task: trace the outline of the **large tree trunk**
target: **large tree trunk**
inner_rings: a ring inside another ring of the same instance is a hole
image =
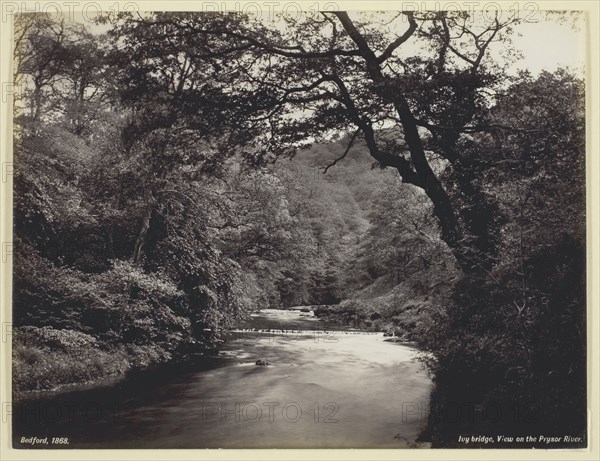
[[[441,237],[451,249],[460,267],[465,274],[479,274],[490,269],[496,259],[497,247],[492,239],[495,207],[486,198],[481,191],[472,184],[470,172],[460,162],[458,152],[454,151],[451,158],[455,174],[454,178],[462,200],[455,197],[451,198],[429,164],[415,118],[405,97],[393,81],[383,75],[381,68],[381,61],[371,49],[366,41],[345,12],[336,12],[337,16],[352,40],[356,43],[366,64],[366,70],[380,95],[392,104],[398,114],[410,155],[410,165],[400,156],[386,155],[385,163],[396,166],[403,180],[423,189],[431,201],[441,229]],[[356,106],[347,103],[351,116],[365,134],[367,144],[372,156],[381,163],[383,154],[378,147],[372,128],[357,112]],[[341,89],[346,100],[350,99],[342,83]],[[453,148],[458,137],[448,147]]]
[[[442,239],[453,249],[457,248],[461,239],[461,231],[453,205],[445,189],[433,171],[426,157],[423,145],[416,123],[408,105],[402,96],[397,95],[393,97],[396,110],[400,116],[405,138],[418,179],[417,186],[422,188],[433,203],[434,212],[440,223]]]
[[[452,174],[448,178],[454,182],[456,192],[451,198],[431,168],[426,157],[416,123],[408,105],[401,96],[394,96],[396,100],[401,99],[395,104],[400,117],[406,142],[409,148],[412,162],[420,181],[417,185],[422,188],[430,199],[441,228],[441,237],[451,249],[464,274],[474,274],[489,271],[497,260],[499,237],[499,221],[500,215],[497,205],[480,188],[473,184],[473,174],[466,162],[462,162],[460,154],[456,152],[457,160],[451,163]]]
[[[475,160],[467,158],[458,151],[457,144],[460,134],[456,132],[444,133],[441,147],[445,158],[452,159],[450,168],[451,172],[449,178],[455,185],[459,193],[455,200],[461,224],[463,228],[463,238],[468,241],[466,257],[480,270],[489,271],[497,260],[500,242],[500,227],[503,222],[504,218],[495,200],[477,185],[473,182],[476,177],[476,171]]]

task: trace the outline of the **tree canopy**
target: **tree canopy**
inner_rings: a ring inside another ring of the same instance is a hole
[[[312,305],[343,322],[416,340],[423,349],[437,385],[431,402],[442,407],[453,402],[497,403],[509,414],[515,402],[530,402],[538,411],[537,429],[550,434],[585,430],[585,204],[584,81],[566,70],[509,76],[508,61],[490,50],[510,47],[510,37],[519,17],[505,13],[429,12],[365,13],[331,12],[293,17],[277,14],[273,20],[239,13],[128,13],[102,20],[107,33],[92,32],[81,25],[43,15],[18,15],[15,26],[16,77],[25,88],[15,110],[15,302],[17,386],[44,388],[216,350],[230,328],[256,308]],[[468,420],[449,422],[432,410],[428,433],[435,446],[449,446],[472,428]],[[507,433],[525,428],[505,420],[477,430]],[[52,369],[40,366],[44,354],[52,354]],[[80,355],[79,368],[68,365]]]

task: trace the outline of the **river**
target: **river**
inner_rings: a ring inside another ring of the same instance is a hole
[[[418,351],[410,345],[390,342],[380,333],[333,329],[308,313],[298,311],[264,310],[253,316],[244,327],[232,333],[216,359],[200,366],[176,366],[131,373],[122,378],[91,386],[80,386],[74,390],[41,394],[29,399],[13,409],[14,447],[53,448],[397,448],[423,446],[414,442],[424,427],[431,383],[421,363],[416,360]],[[255,365],[261,358],[271,363],[268,367]]]

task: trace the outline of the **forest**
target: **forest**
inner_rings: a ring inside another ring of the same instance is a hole
[[[371,331],[382,331],[418,345],[435,384],[427,428],[422,437],[436,446],[452,446],[458,435],[474,431],[471,418],[449,419],[444,409],[463,402],[494,403],[506,417],[477,424],[477,433],[586,434],[585,83],[571,70],[509,73],[510,59],[489,51],[495,45],[509,49],[518,17],[499,14],[472,18],[467,12],[327,13],[264,20],[244,13],[156,13],[108,15],[91,24],[43,14],[18,14],[14,26],[14,80],[22,88],[14,103],[14,156],[13,393],[17,398],[29,392],[96,380],[163,363],[200,359],[218,351],[228,331],[257,309],[312,306],[318,316]]]

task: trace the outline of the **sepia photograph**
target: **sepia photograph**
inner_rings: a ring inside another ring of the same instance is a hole
[[[12,24],[11,161],[1,172],[11,180],[12,240],[2,248],[3,263],[10,257],[12,296],[10,329],[1,329],[10,342],[10,406],[2,410],[10,419],[13,450],[128,449],[588,449],[589,443],[588,327],[586,173],[586,99],[589,90],[588,17],[584,11],[541,10],[534,1],[500,9],[497,4],[429,9],[391,1],[376,10],[364,3],[342,9],[336,2],[203,4],[195,11],[144,10],[134,2],[116,2],[109,10],[83,3],[80,9],[2,9]]]

